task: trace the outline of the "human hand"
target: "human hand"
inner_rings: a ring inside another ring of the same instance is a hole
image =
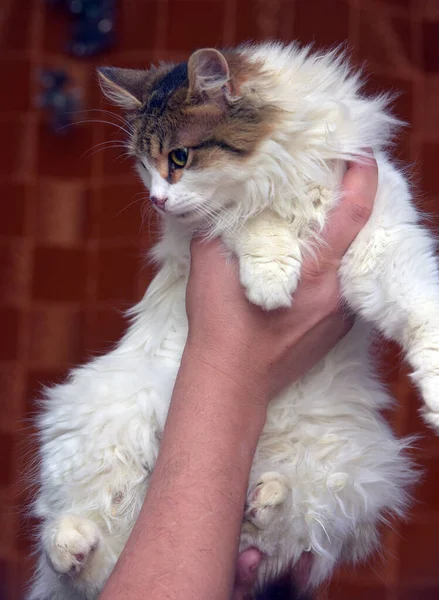
[[[188,347],[193,355],[217,372],[247,389],[251,400],[265,406],[271,398],[288,384],[300,378],[322,358],[352,327],[353,319],[342,305],[337,273],[343,256],[370,216],[377,188],[378,172],[375,160],[371,158],[367,163],[351,163],[343,180],[343,198],[330,216],[316,260],[309,257],[304,261],[300,283],[294,295],[294,302],[291,308],[266,312],[248,302],[240,285],[236,259],[226,260],[220,240],[206,241],[194,239],[191,246],[191,269],[187,290],[186,303],[189,325]]]

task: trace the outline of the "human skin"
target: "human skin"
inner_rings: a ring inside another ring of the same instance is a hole
[[[376,162],[372,158],[366,162],[350,164],[343,183],[343,198],[330,217],[317,258],[305,260],[292,307],[267,313],[247,301],[239,281],[236,262],[226,259],[220,241],[193,240],[191,248],[191,268],[186,297],[189,333],[163,433],[159,454],[142,509],[128,542],[101,595],[101,600],[125,599],[172,600],[206,599],[219,600],[241,600],[253,582],[261,556],[257,549],[250,549],[238,557],[238,546],[250,470],[257,443],[264,424],[269,401],[286,385],[298,379],[317,363],[349,330],[353,321],[341,303],[337,272],[344,254],[369,217],[376,193],[378,176]]]

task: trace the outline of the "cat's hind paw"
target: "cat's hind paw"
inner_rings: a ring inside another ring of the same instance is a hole
[[[247,506],[244,515],[244,519],[251,522],[259,529],[265,529],[278,512],[281,506],[287,498],[290,488],[287,478],[283,475],[277,472],[267,472],[262,474],[259,480],[256,484],[250,491]]]
[[[78,575],[86,566],[92,554],[96,551],[101,539],[101,534],[99,528],[95,523],[88,519],[72,515],[67,515],[59,518],[50,529],[46,547],[49,560],[54,570],[59,573],[73,575]]]

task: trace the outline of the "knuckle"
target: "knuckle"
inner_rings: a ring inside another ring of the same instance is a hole
[[[311,286],[320,286],[324,284],[327,279],[331,277],[332,274],[336,273],[338,266],[338,261],[333,260],[327,256],[318,256],[320,257],[305,262],[302,268],[302,279],[306,281]]]
[[[303,285],[306,285],[308,289],[310,288],[314,289],[320,287],[325,278],[325,271],[320,264],[311,264],[305,265],[302,269],[302,278]]]

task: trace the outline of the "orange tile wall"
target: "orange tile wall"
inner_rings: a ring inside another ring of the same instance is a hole
[[[68,19],[41,0],[1,0],[0,7],[0,214],[0,599],[20,600],[33,562],[30,557],[31,525],[24,511],[29,493],[24,482],[25,466],[33,454],[31,416],[36,409],[35,398],[41,385],[60,380],[69,367],[109,347],[125,329],[121,312],[140,297],[152,274],[142,263],[142,253],[151,243],[155,224],[140,221],[143,192],[132,173],[130,163],[119,158],[118,150],[86,153],[98,143],[121,137],[116,127],[100,122],[77,124],[62,139],[50,132],[34,102],[37,86],[35,71],[42,67],[64,67],[83,92],[83,108],[109,108],[101,102],[94,72],[96,63],[143,68],[159,58],[184,59],[191,49],[205,45],[229,45],[249,39],[261,40],[269,37],[328,45],[348,40],[356,63],[367,61],[368,90],[391,89],[402,91],[396,102],[397,113],[410,124],[401,137],[396,154],[411,165],[421,205],[433,215],[432,226],[439,222],[439,0],[120,0],[117,30],[119,45],[96,60],[74,60],[63,53]],[[347,599],[406,600],[439,598],[439,441],[426,431],[417,414],[418,402],[392,346],[383,351],[382,366],[400,406],[393,420],[398,433],[422,433],[417,457],[428,471],[417,493],[418,501],[406,523],[396,522],[384,535],[383,554],[362,569],[342,571],[319,596],[330,600]],[[107,120],[105,113],[83,113],[81,120]]]

